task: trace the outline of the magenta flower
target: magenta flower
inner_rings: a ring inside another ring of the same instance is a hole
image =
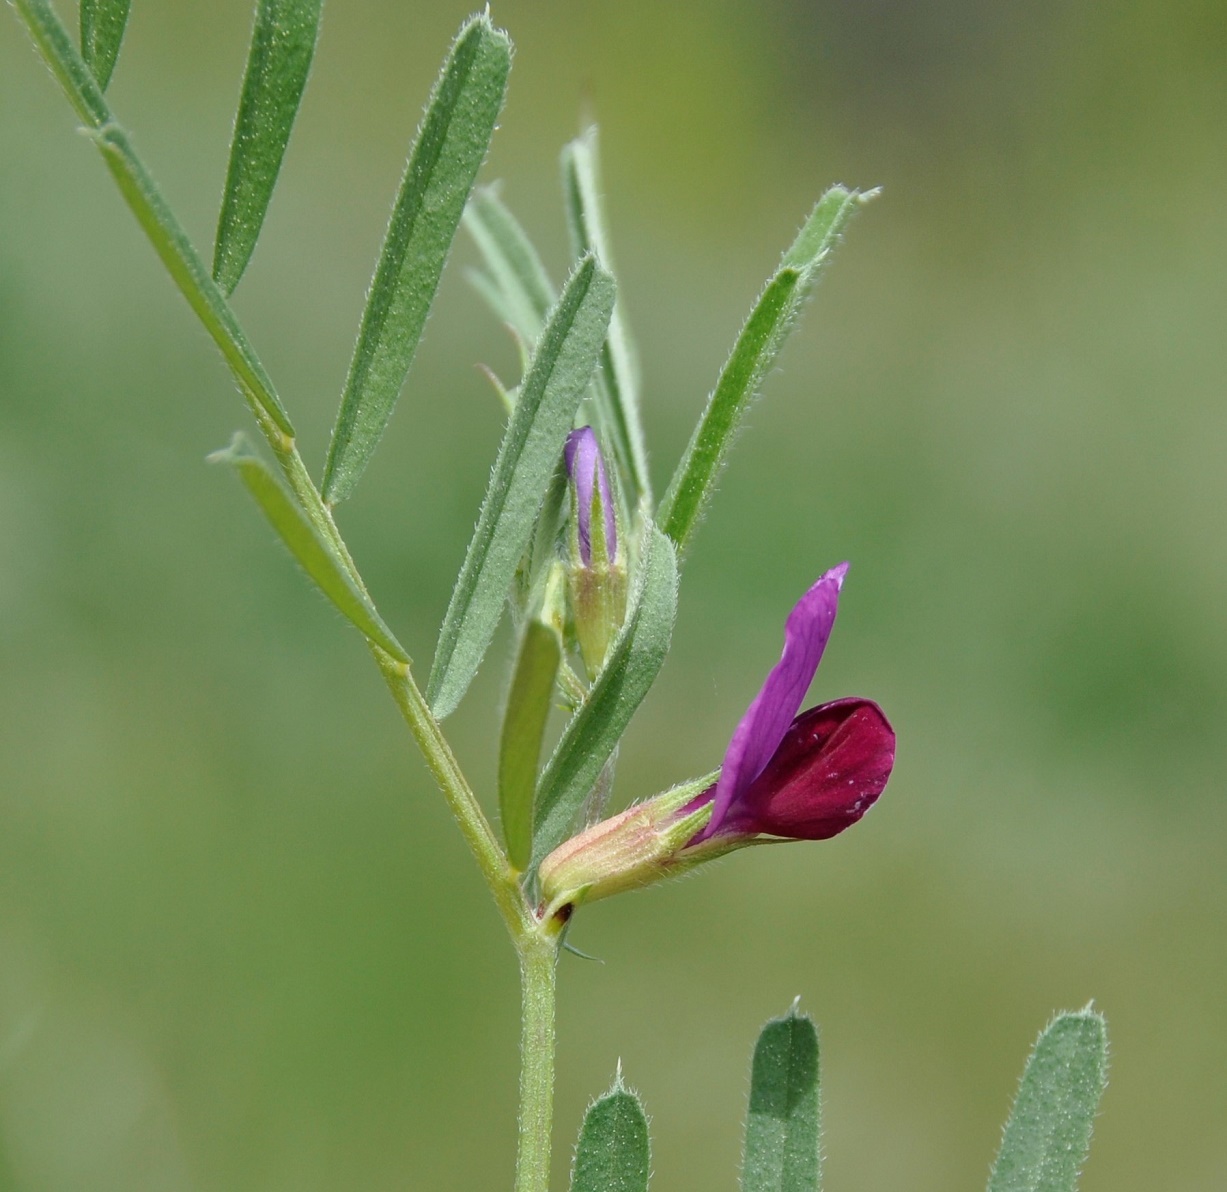
[[[591,521],[594,491],[599,484],[599,500],[603,519],[606,555],[609,562],[615,561],[617,556],[617,536],[614,506],[603,459],[596,436],[591,427],[585,426],[570,432],[564,447],[565,466],[576,490],[577,506],[577,527],[581,560],[586,567],[592,564],[592,546]]]
[[[881,795],[893,767],[896,736],[881,709],[871,700],[850,696],[798,712],[831,634],[847,563],[826,572],[803,596],[786,620],[784,651],[733,733],[715,784],[690,783],[652,798],[590,828],[563,844],[541,863],[539,874],[545,915],[674,875],[710,858],[762,839],[827,839],[856,823]]]
[[[874,701],[853,697],[822,704],[798,715],[798,710],[817,669],[834,624],[840,590],[848,568],[846,562],[825,573],[803,596],[786,620],[784,652],[736,728],[724,756],[718,782],[684,808],[688,813],[712,801],[711,819],[691,843],[764,835],[800,839],[828,839],[858,821],[882,793],[893,766],[896,736],[882,711]]]

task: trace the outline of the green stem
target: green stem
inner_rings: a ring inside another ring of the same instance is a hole
[[[522,1001],[521,1068],[519,1132],[515,1192],[548,1192],[550,1161],[554,1071],[555,1027],[554,1023],[557,946],[556,935],[539,929],[527,934],[519,942]]]
[[[438,724],[406,666],[372,644],[371,648],[391,691],[455,817],[507,925],[517,951],[520,966],[522,1009],[520,1102],[515,1192],[548,1192],[555,1053],[555,981],[558,935],[555,925],[539,923],[524,898],[516,872],[501,849]]]
[[[317,531],[332,546],[357,587],[365,593],[365,585],[333,519],[298,452],[293,427],[269,377],[242,330],[230,306],[145,167],[48,0],[11,0],[34,42],[106,162],[124,198],[182,294],[217,345],[287,481]],[[556,933],[538,924],[520,889],[517,875],[500,846],[439,725],[407,667],[371,643],[372,653],[470,848],[515,943],[520,962],[523,996],[521,1103],[516,1192],[547,1192],[553,1093]]]
[[[534,933],[535,920],[521,892],[516,873],[499,844],[436,719],[431,712],[408,667],[372,644],[371,649],[392,694],[452,812],[518,948],[523,940]]]
[[[356,586],[365,594],[366,586],[296,447],[292,426],[269,377],[244,334],[232,310],[114,116],[98,84],[47,0],[12,0],[32,38],[108,165],[122,194],[175,283],[220,350],[287,481],[316,530],[330,544]],[[515,876],[435,720],[407,668],[371,646],[387,681],[443,792],[516,940],[532,917],[515,882]]]
[[[297,451],[292,426],[269,377],[244,334],[232,310],[114,116],[98,84],[48,0],[12,0],[32,38],[110,168],[122,194],[176,284],[220,350],[288,482],[316,529],[334,549],[355,584],[365,593],[366,587],[331,516]],[[515,876],[434,718],[407,668],[372,646],[386,679],[477,860],[515,939],[528,930],[532,918],[516,883]]]

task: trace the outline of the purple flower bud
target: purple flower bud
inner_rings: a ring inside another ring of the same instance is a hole
[[[610,483],[596,435],[587,425],[570,433],[563,453],[571,484],[573,527],[567,576],[572,621],[587,673],[591,679],[599,672],[611,643],[625,619],[627,572],[624,561],[618,557],[617,521]]]
[[[585,426],[570,432],[564,447],[565,465],[576,492],[577,502],[577,527],[581,560],[586,567],[592,563],[592,529],[591,522],[594,490],[599,483],[599,500],[603,523],[606,557],[611,563],[617,558],[617,532],[613,501],[603,459],[596,436],[591,427]]]

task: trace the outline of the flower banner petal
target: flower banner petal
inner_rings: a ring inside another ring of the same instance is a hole
[[[711,820],[702,838],[715,835],[727,813],[768,765],[798,712],[821,659],[836,616],[839,593],[849,564],[843,563],[825,573],[802,597],[786,619],[784,652],[736,728],[724,757]]]

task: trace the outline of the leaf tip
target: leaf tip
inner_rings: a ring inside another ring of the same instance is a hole
[[[489,40],[491,44],[506,52],[509,58],[512,50],[512,42],[508,33],[494,24],[489,3],[481,11],[474,14],[463,23],[456,39],[457,46],[463,43],[471,36]]]

